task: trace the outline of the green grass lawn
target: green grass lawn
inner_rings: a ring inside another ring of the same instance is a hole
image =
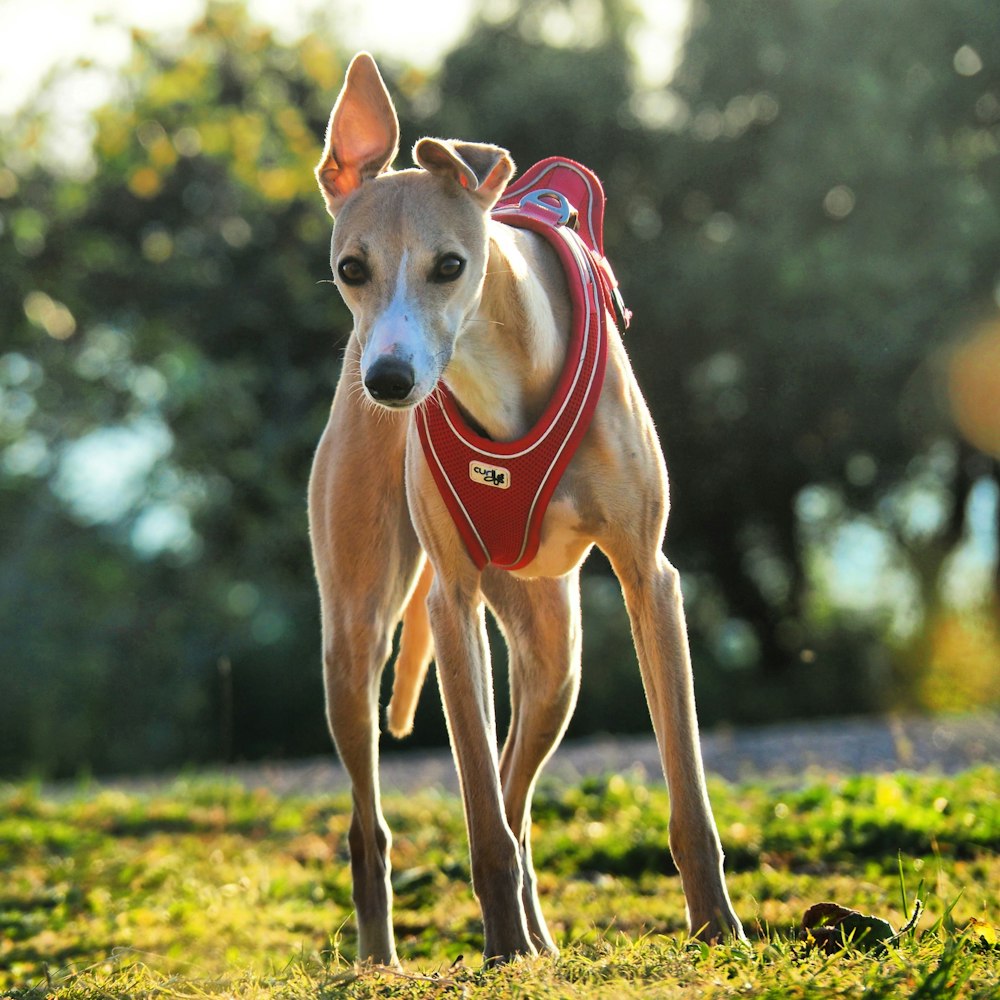
[[[384,807],[392,829],[397,937],[404,973],[354,967],[354,931],[346,846],[349,802],[346,796],[285,798],[223,782],[183,781],[150,796],[86,790],[57,802],[26,786],[0,792],[0,994],[18,997],[559,997],[997,997],[1000,993],[1000,956],[995,937],[1000,911],[1000,768],[981,768],[959,776],[813,777],[801,786],[713,784],[712,796],[727,857],[730,890],[751,942],[712,948],[685,940],[683,897],[667,851],[668,800],[664,790],[617,776],[572,787],[542,785],[536,798],[535,854],[544,906],[562,953],[558,959],[525,960],[495,971],[481,970],[479,914],[471,893],[460,802],[448,794],[388,798]],[[832,956],[798,940],[802,914],[812,903],[830,899],[902,926],[918,896],[926,909],[914,932],[877,951],[852,943]]]

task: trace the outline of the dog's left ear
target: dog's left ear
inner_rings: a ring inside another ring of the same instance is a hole
[[[414,161],[429,172],[444,176],[449,176],[469,191],[485,211],[489,211],[502,194],[516,167],[507,150],[492,145],[476,143],[425,138],[418,141],[413,150]]]

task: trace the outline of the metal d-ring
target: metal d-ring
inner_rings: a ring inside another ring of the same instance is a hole
[[[566,225],[573,218],[575,211],[564,195],[552,189],[537,189],[525,195],[519,202],[519,207],[524,208],[530,204],[544,209],[558,216],[556,225]]]

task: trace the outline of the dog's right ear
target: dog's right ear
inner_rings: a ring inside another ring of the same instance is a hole
[[[368,52],[360,52],[351,62],[328,125],[324,151],[315,173],[330,215],[335,217],[344,200],[366,180],[379,174],[391,164],[398,150],[399,125],[393,104],[374,60]]]

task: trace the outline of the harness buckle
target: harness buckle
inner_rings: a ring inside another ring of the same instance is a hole
[[[523,209],[529,206],[537,206],[556,216],[555,225],[576,227],[577,212],[563,194],[553,189],[542,188],[533,190],[520,199],[519,208]]]

